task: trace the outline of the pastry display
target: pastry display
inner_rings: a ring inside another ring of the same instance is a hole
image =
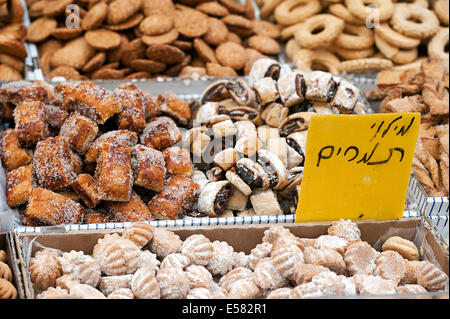
[[[63,252],[42,246],[31,259],[30,276],[35,279],[36,267],[31,267],[44,258],[51,258],[54,265],[59,264],[63,271],[52,273],[54,280],[47,280],[45,286],[34,280],[34,291],[36,298],[65,298],[71,297],[94,299],[242,299],[268,298],[287,299],[371,295],[406,294],[415,298],[432,298],[431,292],[443,291],[448,283],[448,275],[436,265],[426,260],[408,261],[395,250],[390,250],[392,238],[382,240],[383,251],[378,251],[369,244],[358,237],[351,245],[336,249],[321,246],[322,240],[316,239],[317,248],[300,245],[301,239],[282,226],[273,226],[264,230],[264,239],[275,238],[273,243],[263,242],[252,249],[250,254],[238,253],[251,258],[251,263],[240,265],[231,253],[239,247],[233,247],[224,241],[211,241],[202,234],[193,234],[182,240],[172,231],[147,225],[146,231],[153,234],[146,245],[139,248],[127,239],[139,229],[143,229],[144,222],[124,228],[122,233],[107,234],[98,240],[93,250],[93,257],[79,251]],[[165,241],[179,239],[179,247],[164,254],[159,253],[154,259],[161,266],[138,265],[133,261],[141,255],[151,254],[156,241],[161,238]],[[329,226],[328,230],[345,227],[359,230],[358,225],[350,220],[341,219]],[[91,277],[86,270],[80,272],[80,266],[87,263],[89,259]],[[398,235],[394,241],[408,241]],[[407,263],[418,263],[410,268]],[[120,272],[111,272],[120,268]]]
[[[412,166],[414,174],[424,188],[429,197],[448,197],[449,193],[449,154],[448,150],[449,130],[449,103],[448,70],[439,60],[428,60],[422,62],[417,68],[408,70],[386,70],[378,73],[376,81],[378,88],[372,91],[365,92],[368,99],[376,101],[381,100],[380,109],[382,113],[394,112],[398,113],[405,112],[421,112],[421,122],[419,130],[419,137],[416,144],[415,153]]]
[[[42,1],[28,1],[28,9],[31,21],[25,40],[37,44],[39,52],[40,66],[45,77],[50,80],[57,77],[63,77],[68,80],[87,80],[131,79],[176,76],[187,77],[199,77],[203,76],[222,77],[248,75],[253,64],[258,58],[278,55],[281,47],[277,41],[280,35],[280,28],[273,23],[256,19],[255,7],[251,1],[227,0],[201,1],[166,0],[126,0],[104,1],[64,0],[55,5],[48,5],[59,9],[48,10]]]
[[[276,23],[280,28],[280,38],[283,43],[287,57],[300,70],[325,70],[331,73],[375,73],[393,66],[413,66],[427,57],[441,61],[448,66],[449,56],[445,48],[449,40],[448,21],[448,1],[405,1],[384,0],[367,2],[359,0],[331,1],[307,0],[262,0],[257,2],[260,8],[260,15],[262,19]]]

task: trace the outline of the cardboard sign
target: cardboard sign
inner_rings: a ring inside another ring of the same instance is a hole
[[[352,115],[317,115],[312,117],[308,128],[304,171],[296,214],[296,222],[337,220],[341,218],[356,220],[364,219],[391,220],[402,217],[403,211],[420,121],[420,113],[391,113],[389,114]]]

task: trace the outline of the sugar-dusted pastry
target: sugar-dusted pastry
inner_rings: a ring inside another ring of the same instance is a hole
[[[185,239],[183,243],[181,248],[181,252],[189,257],[192,263],[198,265],[206,266],[209,262],[213,255],[214,249],[212,244],[210,240],[203,235],[199,234],[194,234]]]
[[[335,273],[331,272],[322,272],[317,275],[313,277],[311,281],[307,283],[304,283],[294,288],[291,293],[291,298],[297,299],[302,298],[306,298],[328,296],[342,296],[346,294],[346,285]],[[355,294],[357,289],[354,289]]]
[[[39,81],[12,81],[10,82],[4,82],[0,89],[0,98],[2,102],[7,102],[12,103],[17,105],[26,101],[32,100],[45,101],[50,97],[48,91],[43,83]]]
[[[190,176],[192,172],[194,166],[191,160],[189,151],[181,147],[177,146],[173,146],[167,148],[162,151],[166,165],[167,173],[173,175],[177,175],[177,174],[181,175]]]
[[[169,268],[179,268],[183,270],[190,265],[191,265],[191,261],[190,258],[186,255],[182,253],[172,253],[163,258],[160,267],[160,269]]]
[[[380,276],[364,275],[354,275],[354,281],[358,292],[362,295],[367,294],[372,295],[376,295],[395,294],[396,292],[397,284],[393,281],[388,279],[384,279]]]
[[[100,136],[94,141],[89,149],[85,154],[85,161],[88,163],[93,163],[97,161],[99,151],[102,144],[107,143],[123,145],[131,147],[135,146],[138,141],[138,137],[137,133],[132,131],[126,130],[115,130],[104,133]]]
[[[55,193],[49,190],[42,188],[33,188],[25,214],[26,217],[37,223],[45,225],[75,224],[79,224],[81,221],[84,209],[81,205],[66,197]]]
[[[135,90],[131,90],[124,88],[116,88],[113,92],[113,94],[119,102],[122,107],[122,111],[119,113],[117,121],[119,129],[127,129],[132,131],[139,132],[145,127],[145,118],[142,95],[139,91]]]
[[[31,162],[32,161],[32,157],[30,152],[20,146],[17,131],[13,129],[7,129],[1,132],[0,149],[0,155],[2,162],[3,166],[10,171],[18,168]]]
[[[105,207],[107,208],[110,219],[116,222],[133,222],[154,220],[153,216],[139,195],[138,195],[132,190],[129,201],[125,202],[106,202]]]
[[[94,246],[93,252],[93,256],[100,266],[102,273],[110,276],[115,274],[115,276],[129,274],[133,273],[137,270],[137,266],[140,253],[140,249],[135,244],[129,240],[124,238],[113,239],[100,241]]]
[[[398,236],[394,236],[387,239],[382,246],[382,251],[392,250],[397,252],[404,258],[411,261],[415,260],[419,260],[419,253],[417,248],[415,244],[408,240]]]
[[[422,286],[429,291],[436,291],[444,289],[448,283],[449,278],[443,271],[433,264],[427,261],[424,261],[418,266],[416,275],[417,277],[417,284]]]
[[[98,288],[104,295],[108,296],[114,291],[124,288],[130,288],[131,286],[131,281],[134,275],[130,274],[126,274],[128,275],[110,276],[102,276],[99,283]]]
[[[140,137],[140,140],[143,145],[159,150],[162,150],[169,147],[173,146],[181,140],[181,134],[177,126],[174,121],[170,118],[165,116],[161,116],[149,120],[146,125]]]
[[[163,189],[166,176],[166,166],[163,153],[155,149],[138,144],[132,148],[132,165],[134,176],[134,184],[143,188],[157,192],[159,192]]]
[[[396,288],[397,293],[402,294],[426,294],[427,292],[427,290],[423,287],[420,285],[412,284],[408,284],[406,285],[400,286]]]
[[[417,272],[418,268],[422,263],[423,262],[417,261],[410,261],[406,260],[406,269],[405,274],[401,280],[401,284],[417,284]]]
[[[272,226],[268,229],[264,231],[264,235],[263,236],[262,241],[265,242],[273,244],[279,237],[283,235],[290,234],[290,231],[286,228],[282,226],[276,225],[277,226]]]
[[[212,285],[213,279],[212,274],[203,266],[192,264],[185,269],[186,276],[188,277],[190,284],[190,289],[199,288],[205,288],[210,289],[211,285]]]
[[[159,106],[157,99],[147,92],[145,92],[138,88],[134,83],[129,82],[119,86],[118,88],[121,89],[133,90],[139,94],[142,101],[142,106],[144,111],[144,115],[146,120],[153,117],[160,115],[161,112]]]
[[[155,196],[148,204],[149,209],[155,218],[160,219],[170,219],[170,220],[182,218],[186,212],[188,212],[192,209],[198,198],[199,194],[199,186],[189,178],[182,175],[174,175],[168,179],[162,191]]]
[[[22,166],[14,170],[9,172],[6,176],[6,198],[9,206],[14,207],[25,204],[27,203],[32,190],[32,164],[27,164],[29,165]]]
[[[406,270],[406,262],[404,258],[398,253],[395,251],[390,250],[380,253],[375,262],[377,266],[374,272],[379,275],[383,278],[392,280],[398,284],[405,274]]]
[[[325,248],[330,248],[335,250],[343,256],[348,245],[348,241],[345,239],[337,236],[323,235],[316,238],[314,248],[318,249]]]
[[[114,291],[106,297],[108,298],[106,299],[134,299],[134,295],[131,289],[127,288],[121,288]]]
[[[265,77],[258,80],[254,83],[254,88],[255,92],[257,101],[263,106],[275,101],[280,98],[280,94],[277,88],[277,84],[271,77]]]
[[[201,213],[205,214],[210,217],[218,217],[222,216],[227,206],[228,200],[231,193],[231,186],[230,182],[225,180],[226,181],[213,181],[209,183],[202,188],[198,199],[197,206],[197,210]]]
[[[296,266],[295,267],[293,273],[293,279],[297,285],[299,285],[310,282],[312,278],[323,272],[327,272],[331,270],[325,267],[320,265],[308,264],[300,264]]]
[[[234,269],[240,267],[250,268],[249,261],[249,255],[248,255],[243,252],[233,252],[233,261],[232,268]]]
[[[81,283],[79,279],[77,278],[72,274],[66,274],[59,277],[56,280],[56,287],[59,287],[68,291],[70,291],[70,288],[76,284],[80,284]]]
[[[212,296],[211,291],[205,288],[192,288],[188,293],[186,297],[186,299],[212,299]]]
[[[13,112],[15,128],[19,142],[24,145],[31,145],[45,139],[49,136],[49,129],[45,119],[45,108],[44,103],[37,101],[33,101],[31,102],[27,102],[17,105]]]
[[[131,289],[134,295],[138,299],[159,299],[161,295],[160,294],[160,288],[154,273],[152,269],[143,267],[137,270],[134,274],[131,281]]]
[[[158,95],[157,99],[161,112],[168,115],[173,118],[181,125],[187,125],[191,117],[191,113],[190,108],[188,103],[177,97],[174,93],[170,92],[166,92]]]
[[[143,222],[135,222],[130,226],[124,229],[122,236],[123,237],[133,242],[140,248],[144,247],[153,237],[153,233],[154,227],[147,223]]]
[[[57,136],[37,143],[34,153],[33,165],[33,169],[39,185],[45,188],[53,190],[58,190],[70,186],[76,177],[72,160],[70,147],[67,138],[61,136]]]
[[[372,275],[376,268],[376,264],[375,262],[380,253],[374,249],[366,242],[357,242],[347,247],[344,256],[344,261],[346,265],[348,271],[350,275]]]
[[[94,178],[96,182],[94,186],[94,196],[99,200],[126,202],[130,200],[133,183],[133,175],[131,167],[131,152],[130,147],[122,145],[106,143],[103,143],[100,147],[97,161],[97,165]]]
[[[259,260],[255,267],[254,272],[254,281],[256,285],[263,289],[275,289],[280,288],[286,285],[287,281],[278,271],[274,265],[272,259],[268,257]]]
[[[56,253],[49,250],[42,250],[37,252],[33,258],[30,261],[29,267],[31,282],[35,284],[38,289],[45,290],[50,287],[54,287],[56,283],[56,279],[62,275],[63,273],[61,264],[58,259]]]
[[[87,224],[91,224],[108,223],[113,221],[110,218],[109,214],[103,211],[97,211],[90,209],[86,209],[84,214],[83,217],[83,221],[82,223]]]
[[[323,266],[328,268],[338,274],[344,274],[346,270],[346,266],[342,256],[336,250],[328,248],[317,249],[309,247],[306,247],[304,253],[304,262],[307,264],[314,264]]]
[[[7,280],[0,278],[0,300],[3,299],[16,299],[17,297],[17,291],[13,284]]]
[[[91,175],[84,173],[86,174],[79,174],[71,185],[72,189],[78,194],[86,205],[90,208],[94,208],[98,204],[99,200],[95,198],[94,193],[94,188],[95,182]]]
[[[211,299],[228,299],[228,291],[225,289],[221,287],[217,287],[215,290],[214,288],[211,295]]]
[[[157,258],[156,254],[151,253],[149,250],[142,250],[138,260],[138,268],[146,267],[154,270],[155,274],[159,269],[161,263]]]
[[[209,261],[206,267],[213,275],[223,275],[232,270],[236,260],[235,261],[234,248],[224,241],[212,241],[213,252],[212,256]]]
[[[352,84],[348,81],[341,79],[338,84],[337,88],[333,97],[330,102],[330,106],[337,109],[340,113],[345,114],[351,114],[353,111],[359,98],[360,93],[358,89]]]
[[[93,287],[89,285],[83,284],[78,284],[73,286],[70,290],[70,296],[73,297],[84,299],[106,299],[106,298],[100,291]]]
[[[282,211],[276,196],[276,194],[271,188],[266,190],[255,190],[250,197],[250,201],[255,211],[256,215],[278,215],[282,214]]]
[[[55,287],[57,288],[51,287],[48,288],[48,289],[40,293],[41,294],[36,295],[36,299],[64,299],[69,297],[69,291],[60,287]]]
[[[60,129],[66,120],[69,116],[69,113],[61,109],[58,105],[47,104],[46,103],[44,107],[45,111],[45,121],[47,121],[48,125],[56,129]]]
[[[101,275],[100,265],[97,262],[93,257],[89,255],[85,255],[82,251],[76,251],[72,250],[71,252],[65,252],[62,256],[58,258],[61,264],[64,274],[71,274],[83,284],[87,284],[96,287],[100,281]]]
[[[290,299],[292,291],[292,288],[286,287],[282,287],[284,288],[279,288],[271,291],[266,297],[266,299]]]
[[[12,282],[12,274],[11,270],[7,264],[1,261],[0,262],[0,278],[2,278],[11,282]]]
[[[272,244],[267,242],[264,242],[257,245],[256,246],[256,247],[251,250],[249,257],[249,263],[250,269],[254,270],[254,269],[259,261],[259,260],[263,258],[270,257],[270,256],[272,249]]]
[[[161,299],[184,299],[189,291],[190,289],[190,282],[188,278],[183,270],[179,268],[172,268],[168,268],[160,269],[156,277],[158,284],[160,289]]]
[[[329,94],[330,90],[336,90],[337,84],[333,78],[332,74],[326,72],[318,71],[312,71],[304,74],[306,86],[305,97],[306,99],[316,101],[321,101],[325,102],[329,98]]]
[[[333,221],[331,225],[328,229],[328,234],[333,236],[337,236],[348,240],[351,241],[359,240],[361,235],[361,233],[356,223],[355,223],[350,220],[347,220],[341,219],[338,221]]]
[[[272,251],[270,256],[272,260],[275,267],[282,277],[293,280],[294,270],[297,265],[302,264],[306,261],[303,253],[301,249],[294,245],[284,244],[286,245],[277,245]]]
[[[71,147],[75,150],[80,154],[84,154],[89,148],[94,140],[97,136],[98,132],[98,127],[96,123],[90,119],[77,113],[78,112],[73,112],[65,121],[60,130],[60,135],[66,137]]]
[[[237,281],[242,280],[254,281],[254,274],[251,269],[240,267],[238,267],[229,272],[225,275],[221,277],[218,283],[219,286],[226,289],[229,292],[232,284]]]
[[[231,299],[254,299],[260,297],[262,294],[262,290],[252,281],[244,279],[240,279],[242,280],[238,280],[231,284],[228,291],[228,297]]]
[[[121,105],[118,99],[110,92],[92,82],[85,81],[83,82],[70,82],[57,84],[55,87],[55,91],[61,95],[64,106],[66,110],[73,110],[97,122],[97,124],[103,124],[112,116],[122,111]]]
[[[155,228],[153,234],[153,238],[151,242],[150,247],[151,252],[155,254],[159,257],[163,258],[170,254],[180,252],[182,244],[183,243],[179,236],[173,232],[165,229],[159,228]]]

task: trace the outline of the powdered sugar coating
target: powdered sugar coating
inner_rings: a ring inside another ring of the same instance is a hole
[[[375,261],[376,265],[375,273],[380,275],[383,279],[390,279],[398,284],[404,276],[406,272],[406,262],[400,254],[394,251],[385,251],[380,254]]]
[[[235,258],[234,260],[235,255],[233,247],[227,243],[223,241],[215,241],[212,243],[213,249],[213,253],[206,267],[213,275],[223,275],[232,270],[233,266],[235,263]]]
[[[228,291],[229,292],[228,297],[231,299],[253,299],[261,296],[262,294],[262,290],[252,281],[244,279],[240,279],[242,280],[238,280],[231,284]]]
[[[221,277],[218,283],[219,286],[226,289],[228,292],[230,289],[231,285],[235,282],[239,280],[245,280],[254,281],[254,274],[251,270],[247,268],[239,267],[240,268],[236,268],[229,272],[225,275]]]
[[[131,289],[134,295],[138,299],[160,299],[160,289],[156,278],[152,269],[143,267],[137,270],[134,274],[131,281]]]
[[[315,241],[315,243],[314,248],[318,249],[325,248],[330,248],[335,250],[341,254],[342,255],[344,254],[346,249],[348,245],[348,241],[345,239],[337,236],[323,235],[318,237]]]
[[[331,225],[328,229],[328,234],[333,236],[337,236],[348,240],[351,241],[359,240],[361,235],[361,233],[356,223],[354,223],[350,220],[347,220],[341,219],[338,221],[333,221]]]
[[[150,245],[150,251],[155,254],[159,257],[164,257],[170,254],[176,253],[180,251],[183,243],[179,236],[174,233],[174,232],[159,228],[156,228],[153,233],[153,238]]]
[[[232,268],[234,269],[240,267],[250,268],[249,263],[249,255],[248,255],[243,252],[233,252],[233,263]]]
[[[290,245],[281,245],[274,249],[271,253],[271,258],[275,267],[282,277],[292,280],[294,275],[294,271],[295,267],[299,264],[304,264],[304,256],[302,250],[296,246]]]
[[[181,248],[181,252],[189,257],[191,261],[191,263],[204,266],[208,265],[209,261],[213,257],[214,249],[212,244],[210,240],[203,235],[196,234],[188,237],[183,243]]]
[[[183,270],[191,264],[191,262],[190,258],[186,255],[182,253],[173,253],[175,254],[170,254],[165,257],[162,261],[160,267],[160,269],[171,268],[179,268]]]
[[[137,269],[140,252],[139,248],[132,242],[124,238],[119,238],[112,241],[107,241],[105,249],[99,249],[94,247],[93,256],[98,262],[103,273],[107,275],[121,275],[134,273]]]
[[[212,297],[211,291],[205,288],[195,288],[190,290],[186,297],[186,299],[211,299]]]
[[[153,233],[154,227],[147,223],[143,222],[135,222],[132,226],[128,227],[123,231],[122,236],[127,239],[132,241],[134,243],[140,248],[144,247],[152,238],[153,237]]]
[[[69,297],[69,292],[65,289],[60,288],[62,287],[55,287],[57,288],[51,287],[49,287],[49,288],[36,296],[36,299],[63,299],[67,297]]]
[[[100,265],[97,262],[92,256],[86,255],[81,251],[78,252],[73,250],[68,253],[64,253],[59,259],[63,269],[64,274],[71,274],[83,284],[87,284],[96,287],[100,281],[101,275]]]
[[[266,289],[275,289],[280,288],[286,285],[287,281],[277,270],[273,263],[272,258],[261,258],[257,264],[254,270],[254,280],[257,285],[261,288]]]
[[[342,256],[338,252],[333,249],[327,248],[318,249],[307,247],[304,252],[304,259],[306,264],[312,264],[321,265],[330,269],[338,274],[344,274],[346,270],[346,266]]]
[[[146,267],[154,270],[155,274],[159,269],[159,267],[161,263],[157,258],[156,254],[154,254],[147,250],[143,250],[145,251],[141,251],[138,261],[138,268]]]
[[[279,288],[272,291],[266,296],[266,299],[290,299],[292,291],[292,288],[286,287],[282,287],[284,288]]]
[[[204,266],[194,265],[189,265],[185,270],[186,276],[188,277],[190,284],[190,289],[199,288],[203,288],[210,289],[213,279],[212,275]]]
[[[130,274],[126,274],[128,275],[112,276],[105,276],[101,277],[98,288],[104,295],[108,296],[113,292],[120,289],[126,288],[130,288],[131,286],[131,281],[134,275]]]
[[[357,242],[357,243],[350,245],[347,249],[344,255],[344,261],[348,270],[350,275],[363,275],[361,274],[369,275],[373,274],[376,268],[375,260],[378,258],[379,253],[371,247],[368,243],[364,242]]]
[[[271,256],[270,255],[272,250],[272,244],[266,242],[264,243],[258,244],[256,247],[251,250],[249,258],[249,263],[250,269],[254,270],[256,266],[260,259]]]
[[[185,298],[190,289],[190,282],[188,278],[183,270],[179,268],[164,268],[159,271],[156,277],[159,286],[162,299],[181,299]]]
[[[106,299],[134,299],[134,295],[131,289],[127,288],[121,288],[114,291],[106,297],[108,298]]]
[[[264,231],[264,235],[262,239],[263,242],[271,243],[272,244],[280,237],[284,235],[290,234],[290,231],[286,228],[282,226],[278,225],[274,226],[272,226],[268,229]]]
[[[83,284],[78,284],[73,286],[70,290],[70,296],[75,297],[77,297],[83,299],[106,299],[106,298],[100,291],[89,285]]]

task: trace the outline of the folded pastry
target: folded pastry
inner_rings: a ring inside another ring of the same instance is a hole
[[[238,105],[245,106],[256,107],[256,98],[254,90],[252,90],[244,80],[240,79],[236,79],[235,81],[231,81],[227,83],[226,88],[228,92],[231,97]]]
[[[319,71],[314,71],[304,74],[306,86],[305,98],[309,100],[322,101],[331,101],[336,91],[337,84],[333,77],[330,73]]]
[[[288,108],[283,106],[282,104],[274,102],[270,102],[272,103],[269,103],[261,114],[261,118],[270,126],[278,128],[281,123],[287,118],[289,112]]]
[[[166,175],[166,166],[163,153],[155,149],[138,144],[132,148],[132,165],[134,176],[134,184],[156,192],[160,192],[163,189]]]
[[[123,203],[113,202],[108,202],[105,204],[108,210],[109,215],[109,219],[115,222],[132,222],[154,220],[153,216],[145,204],[138,195],[134,192],[132,192],[129,201]]]
[[[192,209],[198,198],[200,191],[200,187],[189,178],[182,175],[174,175],[168,179],[162,191],[155,196],[148,204],[148,207],[152,214],[157,219],[168,219],[172,220],[181,218]]]
[[[44,106],[45,112],[45,121],[52,127],[58,129],[62,128],[61,127],[69,116],[69,114],[58,106],[49,104],[45,104]]]
[[[130,147],[118,144],[103,143],[100,147],[97,161],[97,165],[94,178],[96,182],[94,188],[94,197],[98,200],[114,201],[123,202],[129,201],[131,194],[133,183],[133,175],[131,165],[131,152]]]
[[[120,102],[116,99],[112,93],[97,85],[91,82],[86,81],[82,82],[70,82],[57,84],[54,89],[61,96],[65,110],[73,110],[97,122],[97,124],[103,124],[114,115],[121,112],[122,108]]]
[[[103,134],[94,141],[89,149],[85,155],[85,162],[92,163],[96,162],[98,154],[100,148],[103,143],[109,143],[123,145],[127,146],[132,147],[138,142],[138,137],[137,133],[127,130],[114,130],[116,131],[111,131]]]
[[[27,208],[25,212],[25,217],[29,219],[31,222],[43,225],[76,224],[81,222],[84,211],[83,207],[74,201],[64,196],[55,193],[49,190],[41,188],[34,188],[31,192],[31,194]]]
[[[113,91],[114,95],[120,103],[122,107],[122,111],[118,114],[118,125],[119,129],[125,129],[137,132],[140,132],[145,126],[145,114],[144,112],[142,95],[136,90],[132,90],[126,89],[118,88]]]
[[[31,102],[25,102],[16,106],[14,110],[13,114],[15,125],[15,129],[18,134],[18,138],[20,143],[26,145],[30,145],[44,139],[49,136],[49,129],[47,124],[45,121],[45,107],[44,103],[37,101]]]
[[[177,126],[173,120],[168,117],[162,116],[155,118],[151,119],[146,125],[140,137],[140,140],[142,144],[148,147],[154,148],[158,150],[162,150],[166,148],[174,145],[181,140],[181,134]]]
[[[3,83],[0,89],[0,101],[5,102],[12,103],[16,105],[20,104],[26,101],[46,101],[49,97],[47,89],[38,82],[20,81],[9,82]]]
[[[274,154],[269,151],[263,149],[259,149],[257,155],[257,162],[264,168],[266,172],[269,177],[270,184],[270,188],[277,190],[283,188],[287,184],[288,180],[288,173],[285,164]]]
[[[71,151],[69,143],[66,137],[61,136],[57,136],[37,143],[34,154],[33,165],[34,173],[37,179],[37,183],[42,187],[53,190],[63,189],[71,185],[76,177],[73,162],[73,152]]]
[[[274,191],[270,189],[262,191],[254,191],[250,197],[250,201],[252,205],[256,215],[276,215],[283,214],[279,204]]]
[[[197,210],[201,213],[208,215],[210,217],[220,217],[223,213],[227,206],[228,201],[231,191],[231,186],[230,182],[226,181],[217,181],[215,182],[210,182],[202,189],[198,199],[197,206]]]
[[[72,148],[80,154],[84,154],[89,148],[96,137],[98,133],[98,127],[96,123],[88,118],[83,116],[76,112],[73,112],[66,120],[62,126],[60,130],[60,136],[66,136]]]
[[[254,88],[254,84],[260,79],[267,77],[269,77],[276,81],[280,76],[281,67],[280,63],[275,60],[271,59],[258,59],[253,65],[250,73],[248,76],[248,82],[250,87]]]
[[[242,211],[246,209],[249,198],[248,196],[243,193],[237,188],[233,185],[231,188],[230,196],[229,196],[226,209],[228,210],[237,211]]]
[[[71,185],[75,192],[78,193],[81,198],[84,202],[89,208],[93,208],[97,205],[99,201],[95,198],[94,193],[94,188],[95,182],[93,178],[88,174],[80,174]]]
[[[281,161],[285,167],[287,167],[288,161],[288,145],[286,141],[286,138],[272,138],[267,141],[266,149],[270,152],[278,157]]]
[[[177,146],[173,146],[163,150],[164,160],[166,164],[167,173],[171,175],[182,175],[189,176],[192,174],[193,166],[190,156],[190,152],[181,147]]]
[[[338,85],[335,95],[331,101],[330,105],[335,108],[340,112],[344,114],[351,114],[358,100],[359,96],[359,90],[353,85],[349,81],[341,80]]]
[[[267,190],[270,186],[270,180],[268,175],[263,167],[259,163],[255,162],[250,159],[246,158],[241,158],[236,164],[236,172],[239,176],[246,184],[252,188],[262,190]]]
[[[7,129],[1,133],[0,150],[0,156],[2,160],[2,163],[6,169],[10,171],[27,164],[32,161],[32,157],[30,153],[25,149],[20,147],[18,137],[17,131],[13,129]]]
[[[298,112],[300,113],[295,113],[287,117],[280,125],[279,129],[280,135],[284,137],[296,132],[302,131],[308,129],[309,123],[312,116],[317,115],[317,113],[313,112]]]
[[[236,164],[236,162],[240,159],[238,153],[232,148],[228,148],[221,151],[214,156],[214,163],[226,171],[227,170]]]
[[[119,86],[118,89],[122,89],[131,90],[135,91],[139,96],[141,100],[145,118],[146,120],[153,117],[160,116],[161,112],[157,99],[155,98],[150,94],[139,89],[135,84],[131,83],[126,83],[124,84]]]
[[[266,77],[258,80],[254,83],[254,88],[257,102],[263,106],[276,101],[280,96],[276,83],[271,77]]]
[[[293,72],[288,74],[287,74],[280,77],[277,82],[278,92],[279,90],[280,98],[282,103],[285,107],[289,107],[295,104],[301,103],[305,99],[306,85],[305,80],[302,74],[298,72]]]
[[[107,223],[112,222],[110,215],[108,213],[97,211],[90,209],[86,209],[84,214],[83,217],[83,223],[86,224],[96,224]]]
[[[32,164],[28,164],[28,165],[20,167],[8,173],[6,177],[6,196],[9,207],[14,207],[25,204],[27,203],[32,189]]]
[[[161,112],[170,116],[175,119],[181,125],[187,125],[191,117],[191,114],[189,104],[176,96],[175,93],[167,92],[163,94],[159,94],[157,99]]]

